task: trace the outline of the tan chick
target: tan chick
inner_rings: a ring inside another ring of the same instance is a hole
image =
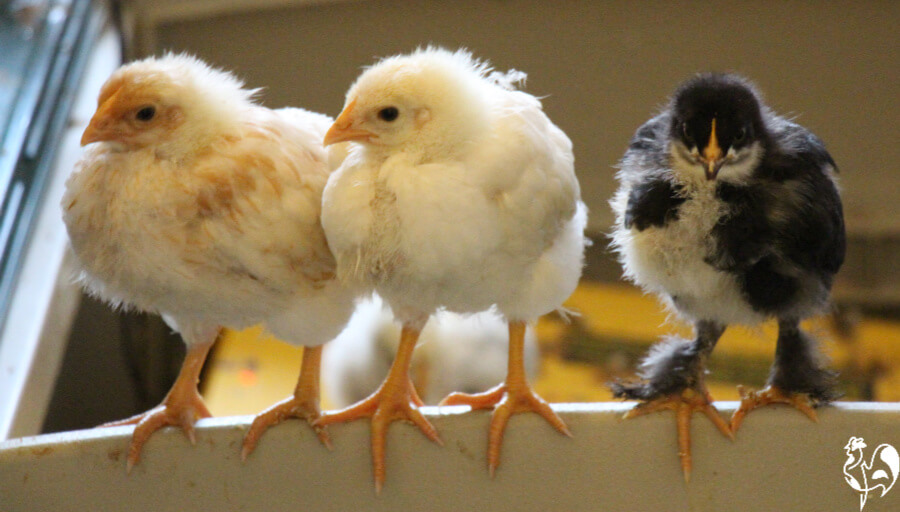
[[[339,334],[353,311],[353,295],[335,280],[335,264],[320,223],[321,197],[330,172],[344,158],[344,148],[325,148],[321,143],[331,121],[327,116],[296,109],[271,110],[253,102],[254,90],[247,90],[234,76],[186,55],[168,55],[127,64],[115,72],[100,90],[97,110],[82,137],[82,145],[90,145],[68,181],[62,208],[71,243],[81,267],[80,280],[87,292],[119,307],[159,313],[187,344],[187,355],[180,373],[162,404],[144,413],[109,425],[136,424],[127,460],[128,470],[139,461],[142,448],[153,433],[165,425],[180,426],[193,443],[195,420],[211,416],[197,390],[198,375],[209,351],[225,326],[238,329],[260,323],[280,339],[307,347],[294,395],[259,415],[245,437],[242,456],[249,454],[266,428],[292,416],[314,421],[319,415],[319,365],[322,344]],[[319,439],[327,443],[327,434],[318,427]]]

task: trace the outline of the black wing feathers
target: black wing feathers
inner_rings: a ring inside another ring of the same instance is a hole
[[[634,186],[629,193],[629,198],[624,220],[626,228],[636,227],[640,232],[652,226],[662,227],[669,221],[677,218],[677,208],[686,200],[676,190],[670,182],[664,179],[654,179]]]
[[[830,175],[835,164],[820,140],[802,127],[785,121],[773,138],[775,142],[765,156],[750,183],[743,185],[718,184],[717,195],[729,205],[728,213],[713,230],[717,251],[709,263],[723,270],[736,271],[747,299],[756,310],[777,313],[795,302],[807,298],[797,296],[803,288],[799,283],[805,276],[817,278],[827,290],[831,287],[833,277],[843,262],[846,244],[841,203],[836,185]]]

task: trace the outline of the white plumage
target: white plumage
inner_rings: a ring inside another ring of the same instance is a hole
[[[713,250],[712,240],[708,235],[721,216],[709,213],[724,209],[724,205],[716,196],[714,187],[706,183],[688,181],[684,185],[694,199],[679,210],[679,221],[660,228],[641,231],[622,228],[630,191],[626,186],[619,189],[612,202],[617,228],[614,232],[612,248],[618,253],[626,277],[660,298],[669,311],[693,321],[698,318],[716,318],[726,323],[754,325],[764,321],[766,317],[752,309],[741,296],[740,285],[734,275],[720,271],[707,263],[708,254]],[[671,296],[677,296],[681,301],[677,309],[672,302]]]
[[[337,257],[339,276],[377,288],[402,320],[411,320],[443,307],[454,312],[478,312],[496,304],[499,311],[511,319],[530,320],[558,308],[574,289],[581,272],[586,214],[574,172],[570,140],[544,114],[536,97],[504,87],[503,74],[488,74],[489,67],[472,59],[468,53],[428,49],[410,55],[388,58],[366,72],[347,93],[361,117],[355,128],[378,134],[370,143],[354,146],[344,164],[329,181],[324,197],[323,222],[328,240]],[[375,117],[379,108],[390,103],[406,114],[389,124]]]
[[[196,59],[180,54],[130,63],[114,73],[101,90],[97,110],[81,142],[91,144],[68,182],[62,206],[71,243],[82,269],[80,279],[89,292],[115,305],[162,314],[168,323],[181,333],[198,370],[222,327],[241,328],[262,322],[277,337],[299,345],[318,346],[339,334],[353,310],[352,294],[335,279],[335,264],[320,224],[321,194],[333,165],[342,159],[344,148],[337,146],[328,150],[320,143],[331,120],[325,116],[298,109],[271,110],[253,103],[253,94],[229,73],[213,69]],[[167,423],[180,424],[190,436],[194,418],[209,415],[196,393],[196,381],[183,372],[163,406],[131,420],[142,421],[135,433],[129,464],[137,462],[142,442],[157,428]],[[183,404],[191,392],[193,405]]]
[[[421,328],[431,314],[442,308],[459,313],[481,312],[493,306],[510,324],[510,355],[520,358],[525,323],[559,307],[574,289],[582,271],[586,214],[574,170],[571,140],[545,116],[539,99],[511,87],[525,76],[522,72],[498,73],[464,51],[453,52],[428,47],[409,54],[387,58],[366,70],[349,90],[344,110],[326,136],[326,143],[356,141],[342,167],[330,178],[324,194],[323,224],[342,279],[368,289],[375,289],[391,307],[405,331],[394,368],[382,388],[391,388],[406,376],[406,362]],[[504,425],[512,411],[538,410],[562,432],[567,432],[563,423],[528,387],[518,360],[513,360],[515,391],[495,412],[489,455],[489,467],[496,468]],[[415,389],[379,393],[354,408],[322,418],[330,423],[370,415],[374,403],[386,401],[404,410],[435,440],[437,435],[406,398],[415,402]],[[504,384],[488,398],[451,400],[479,407],[494,406],[507,394]],[[383,446],[373,445],[378,486],[383,478]],[[373,423],[373,428],[384,431],[384,425]]]

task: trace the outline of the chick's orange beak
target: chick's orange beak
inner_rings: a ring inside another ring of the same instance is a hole
[[[718,143],[716,132],[716,119],[713,118],[709,142],[704,150],[701,160],[706,166],[706,177],[709,181],[715,179],[724,162],[723,154],[721,148]]]
[[[324,139],[324,145],[326,146],[340,142],[349,141],[368,141],[377,136],[370,131],[354,128],[355,117],[354,112],[356,101],[354,98],[344,109],[327,132]]]
[[[114,112],[117,102],[117,98],[121,91],[121,88],[105,100],[99,107],[91,119],[81,138],[81,147],[94,142],[111,140],[115,138],[116,132],[112,126],[112,121],[115,116]]]

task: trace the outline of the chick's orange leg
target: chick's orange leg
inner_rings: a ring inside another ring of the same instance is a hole
[[[254,450],[263,434],[269,427],[274,426],[289,418],[305,419],[314,429],[319,440],[328,448],[332,448],[329,436],[325,427],[313,424],[321,416],[320,401],[320,371],[322,352],[322,345],[314,347],[308,347],[304,349],[299,378],[293,396],[283,400],[270,407],[256,416],[244,438],[241,456],[243,461]]]
[[[685,481],[689,482],[692,469],[692,461],[690,431],[691,417],[694,412],[701,411],[707,416],[723,435],[733,440],[733,436],[730,426],[719,414],[718,410],[713,406],[711,398],[704,384],[700,384],[696,388],[687,388],[680,393],[675,393],[647,402],[640,403],[624,415],[624,419],[629,419],[659,411],[672,410],[676,413],[676,419],[679,455]]]
[[[353,420],[365,417],[371,417],[371,434],[373,469],[376,492],[380,493],[386,475],[385,462],[385,447],[388,426],[395,420],[405,420],[417,425],[427,437],[438,444],[442,444],[436,430],[418,409],[421,401],[409,377],[409,370],[413,352],[421,329],[406,324],[402,327],[400,344],[394,361],[388,375],[379,388],[372,395],[360,402],[342,410],[323,414],[314,424],[320,426]]]
[[[731,420],[731,429],[733,433],[737,432],[747,414],[754,409],[767,405],[777,403],[790,405],[804,414],[814,422],[818,421],[817,415],[814,409],[814,403],[808,394],[787,392],[776,386],[771,385],[759,391],[748,390],[743,386],[738,386],[738,390],[742,398],[739,407],[733,414]]]
[[[194,424],[198,419],[212,417],[198,391],[197,386],[199,375],[213,342],[190,345],[179,374],[170,390],[160,405],[150,410],[127,419],[104,424],[100,427],[128,425],[136,425],[132,437],[127,459],[127,472],[131,470],[140,460],[142,448],[154,432],[167,425],[179,426],[193,445],[196,443]]]
[[[489,433],[489,442],[487,455],[489,470],[492,477],[499,464],[502,441],[509,418],[514,414],[522,412],[535,412],[549,422],[556,430],[565,435],[572,436],[569,430],[563,421],[542,398],[535,394],[528,383],[524,366],[524,340],[526,328],[525,322],[509,322],[509,350],[508,371],[506,381],[488,391],[478,394],[453,393],[445,398],[440,404],[445,405],[468,405],[475,409],[494,408]]]

